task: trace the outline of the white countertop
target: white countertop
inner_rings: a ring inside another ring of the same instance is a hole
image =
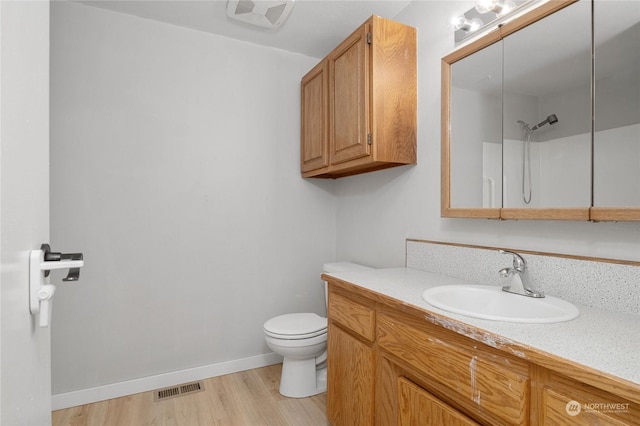
[[[521,324],[478,319],[448,312],[432,306],[422,299],[422,293],[429,288],[444,285],[477,284],[459,279],[408,268],[394,268],[334,273],[329,275],[363,288],[397,300],[405,304],[436,314],[442,318],[440,325],[493,347],[511,351],[515,356],[525,356],[512,349],[513,344],[519,344],[557,356],[635,383],[640,385],[640,316],[612,312],[591,308],[574,303],[580,311],[580,316],[572,321],[552,324]],[[472,326],[472,328],[463,327],[460,323]],[[456,320],[449,323],[446,318]],[[490,332],[485,334],[480,331]]]

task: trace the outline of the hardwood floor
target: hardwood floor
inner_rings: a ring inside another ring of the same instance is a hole
[[[243,426],[265,425],[328,426],[326,418],[326,393],[307,398],[295,399],[282,397],[278,391],[279,382],[282,364],[275,365],[204,380],[204,391],[179,396],[155,402],[152,391],[53,412],[53,426],[141,426],[145,425],[186,426],[216,425]]]

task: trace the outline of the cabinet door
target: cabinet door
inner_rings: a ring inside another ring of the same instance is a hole
[[[301,172],[306,172],[328,166],[328,67],[326,61],[322,61],[315,67],[302,79],[301,88]]]
[[[346,425],[350,426],[374,424],[373,419],[373,409],[375,354],[371,348],[331,323],[328,332],[328,354],[327,411],[329,419],[334,426]]]
[[[342,43],[329,55],[330,85],[329,83],[330,101],[331,131],[330,138],[330,164],[336,164],[367,156],[371,152],[368,144],[369,120],[369,46],[367,42],[367,34],[370,24],[365,24]]]
[[[542,402],[538,424],[551,425],[596,425],[609,426],[640,425],[640,405],[615,395],[557,374],[551,371],[542,390]]]
[[[423,425],[436,426],[475,426],[479,424],[477,423],[438,399],[423,389],[403,377],[398,377],[398,424],[401,426],[419,426]]]

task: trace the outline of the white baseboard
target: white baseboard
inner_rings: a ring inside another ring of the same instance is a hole
[[[270,353],[241,359],[203,366],[137,379],[59,394],[52,395],[52,410],[57,410],[101,401],[172,386],[183,383],[200,380],[275,364],[282,362],[282,357],[274,353]]]

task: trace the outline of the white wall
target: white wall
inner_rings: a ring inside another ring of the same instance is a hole
[[[84,251],[86,264],[77,283],[59,284],[53,311],[53,394],[270,353],[264,342],[262,322],[278,314],[299,311],[325,313],[323,288],[319,277],[322,263],[335,259],[335,200],[332,181],[302,180],[299,171],[299,80],[318,60],[74,3],[52,2],[51,41],[51,245],[56,251]]]
[[[546,141],[530,143],[531,191],[531,201],[528,205],[523,201],[522,190],[523,166],[523,140],[505,139],[503,146],[505,191],[504,196],[504,206],[512,208],[543,207],[574,208],[588,208],[591,204],[591,139],[590,134],[583,134],[563,137]],[[529,195],[528,165],[525,174],[525,195]],[[612,185],[599,187],[607,192],[616,191],[616,187]],[[626,186],[628,191],[635,186],[630,182]],[[627,205],[638,205],[637,201]]]
[[[418,28],[418,164],[341,179],[336,182],[337,205],[337,257],[356,260],[376,266],[399,266],[405,263],[405,238],[426,239],[602,257],[640,260],[640,223],[602,223],[546,221],[499,221],[479,219],[442,219],[440,215],[440,59],[454,48],[454,35],[449,25],[451,17],[459,15],[474,5],[472,1],[415,1],[395,19]]]
[[[456,208],[477,208],[483,206],[483,197],[484,177],[486,173],[482,159],[483,155],[484,143],[490,143],[500,146],[501,140],[502,103],[499,97],[486,95],[472,90],[453,87],[451,92],[452,100],[453,120],[459,124],[451,129],[451,139],[456,142],[450,146],[452,162],[451,167],[451,179],[450,183],[452,196],[451,207]],[[463,106],[455,109],[456,105]],[[501,158],[500,154],[497,159]]]
[[[594,203],[599,206],[609,206],[640,205],[640,137],[640,124],[625,126],[596,132],[594,138],[594,157],[599,160],[594,164]],[[619,190],[624,187],[624,191]]]

